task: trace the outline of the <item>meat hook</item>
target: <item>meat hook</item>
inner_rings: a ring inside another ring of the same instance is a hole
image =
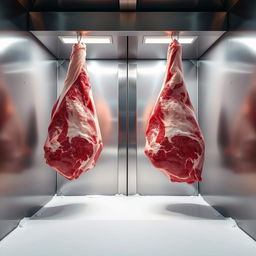
[[[82,39],[82,33],[81,32],[77,32],[77,40],[79,45]]]
[[[171,35],[172,42],[174,40],[180,41],[179,40],[179,32],[173,32]]]

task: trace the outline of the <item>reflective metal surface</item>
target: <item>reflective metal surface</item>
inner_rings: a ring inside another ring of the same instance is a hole
[[[232,31],[237,30],[235,31],[248,30],[256,30],[256,15],[255,17],[256,9],[256,1],[254,0],[239,0],[233,7],[230,11],[229,24],[231,32]]]
[[[26,30],[27,28],[27,13],[24,7],[16,0],[9,0],[7,1],[1,1],[0,6],[0,30]]]
[[[46,30],[49,31],[75,31],[79,30],[84,31],[162,31],[172,30],[185,31],[227,31],[227,12],[146,12],[73,12],[29,12],[29,30],[33,31],[37,30],[42,31]]]
[[[202,130],[205,137],[206,147],[206,159],[203,174],[203,181],[200,185],[200,192],[209,203],[226,216],[229,216],[235,219],[241,227],[253,237],[256,238],[256,128],[256,104],[256,33],[246,33],[238,32],[236,33],[229,33],[221,40],[200,60],[199,77],[199,119]]]
[[[128,54],[128,59],[166,59],[166,55],[168,44],[143,44],[143,36],[165,36],[168,34],[163,31],[99,31],[89,32],[86,34],[95,36],[100,35],[111,35],[113,39],[113,44],[87,44],[88,50],[87,59],[126,59]],[[197,59],[221,37],[224,33],[224,31],[184,31],[180,32],[180,36],[195,36],[197,38],[193,44],[183,44],[183,59]],[[57,36],[76,36],[76,31],[33,31],[33,35],[37,37],[58,59],[69,59],[72,45],[68,44],[63,44]],[[126,41],[128,36],[128,42]],[[129,46],[128,48],[127,42]]]
[[[84,11],[82,10],[91,11],[95,10],[100,11],[112,11],[119,10],[119,0],[35,0],[37,1],[31,0],[25,0],[27,5],[31,11]],[[23,1],[24,3],[24,0],[20,0]]]
[[[144,44],[143,41],[144,36],[167,36],[166,31],[141,31],[139,32],[135,32],[129,35],[129,39],[128,43],[129,45],[128,50],[129,48],[128,57],[130,59],[166,59],[166,55],[168,47],[168,44]],[[182,47],[183,51],[182,58],[189,60],[193,59],[197,59],[209,48],[214,44],[214,42],[224,34],[224,31],[181,31],[179,36],[192,36],[197,38],[192,44],[183,44]]]
[[[127,163],[128,151],[127,142],[128,144],[127,137],[127,125],[128,121],[127,104],[127,92],[128,94],[127,85],[127,63],[123,64],[119,64],[118,69],[118,194],[122,194],[127,195]]]
[[[167,11],[165,10],[172,11],[224,11],[226,6],[225,5],[225,1],[219,0],[137,0],[137,10],[150,11]]]
[[[144,153],[145,139],[145,132],[148,119],[162,85],[164,77],[165,67],[166,60],[145,61],[139,60],[135,62],[129,62],[137,64],[137,79],[136,83],[137,89],[137,178],[137,193],[144,195],[195,195],[198,193],[197,188],[197,184],[191,185],[180,183],[172,183],[158,170],[154,168]],[[192,102],[197,112],[197,67],[190,61],[183,61],[185,78]],[[129,170],[129,172],[134,170]]]
[[[137,90],[136,86],[137,82],[137,64],[129,64],[128,67],[128,109],[127,107],[128,115],[128,132],[127,136],[128,140],[127,144],[128,148],[127,162],[128,184],[128,195],[132,195],[137,193],[137,173],[136,175],[137,169],[137,114]]]
[[[56,184],[56,174],[49,168],[45,164],[43,156],[43,147],[47,132],[47,127],[49,123],[51,109],[53,104],[56,99],[56,61],[31,37],[29,33],[0,32],[0,140],[0,239],[13,229],[22,218],[33,214],[48,201],[55,194]]]
[[[136,10],[137,0],[119,0],[119,3],[120,9],[124,11],[125,10],[134,11]]]
[[[108,10],[114,11],[117,10],[127,10],[150,11],[224,11],[229,9],[237,0],[35,0],[17,0],[22,4],[31,11],[61,11],[70,10],[74,11],[103,10],[107,11]]]
[[[82,175],[78,180],[68,181],[58,174],[58,195],[77,195],[96,194],[113,195],[118,193],[118,114],[118,88],[119,84],[118,79],[118,66],[123,63],[119,61],[87,61],[89,74],[93,95],[102,135],[103,143],[103,150],[94,168]],[[68,60],[58,67],[58,93],[62,89],[68,65]]]
[[[125,34],[117,32],[101,31],[93,32],[86,32],[86,35],[95,36],[112,36],[112,44],[87,44],[87,59],[126,59],[127,53],[127,37]],[[69,59],[72,48],[72,44],[64,44],[59,38],[59,36],[72,36],[76,37],[76,31],[32,31],[33,35],[37,37],[52,53],[58,59]]]

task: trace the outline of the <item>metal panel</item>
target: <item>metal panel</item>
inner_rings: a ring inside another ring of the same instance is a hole
[[[92,11],[94,10],[99,11],[115,11],[119,10],[119,0],[60,0],[38,0],[34,1],[32,0],[27,0],[27,2],[30,2],[30,10],[37,11]]]
[[[47,132],[47,127],[49,123],[51,109],[53,104],[56,99],[56,61],[44,50],[34,40],[29,33],[1,32],[0,37],[0,126],[0,239],[13,229],[23,217],[32,215],[42,206],[55,194],[56,184],[56,173],[51,169],[46,166],[43,156],[43,147]]]
[[[89,32],[88,35],[111,35],[113,39],[113,44],[88,44],[87,47],[88,50],[87,59],[127,59],[127,48],[128,50],[128,59],[166,59],[168,44],[143,44],[143,37],[146,36],[159,36],[157,35],[165,36],[167,32],[161,31],[109,31],[99,31],[95,32]],[[197,38],[193,44],[183,44],[183,59],[197,59],[218,39],[224,34],[224,31],[184,31],[180,32],[180,36],[196,36]],[[76,31],[34,31],[33,34],[59,59],[69,59],[72,45],[68,44],[63,44],[57,36],[76,36]],[[127,35],[128,39],[129,47],[127,45]]]
[[[148,118],[158,95],[163,82],[165,69],[166,60],[161,60],[147,61],[139,60],[135,62],[129,62],[137,64],[137,193],[144,195],[197,195],[197,184],[191,185],[185,184],[171,183],[160,171],[153,167],[144,153],[145,137],[145,132]],[[197,68],[191,61],[183,61],[185,80],[186,78],[187,86],[191,99],[196,111],[197,111]],[[134,170],[129,170],[129,172]]]
[[[122,194],[127,195],[127,157],[128,153],[127,142],[127,119],[128,115],[127,110],[127,64],[119,64],[118,71],[118,112],[119,112],[118,117],[118,194]]]
[[[183,31],[227,31],[227,12],[30,12],[29,30],[38,30],[61,31],[66,30],[73,31],[71,30],[92,31],[104,31],[102,30],[111,31],[153,31],[151,30],[160,31],[174,30]]]
[[[218,11],[224,11],[229,9],[237,0],[60,0],[36,0],[38,1],[30,0],[17,0],[22,4],[31,11],[93,11],[91,10],[100,11],[118,11],[119,9],[124,10],[152,11]]]
[[[68,181],[58,174],[58,194],[67,195],[75,195],[96,194],[113,195],[118,193],[118,114],[118,76],[120,77],[118,71],[118,65],[123,63],[118,61],[98,61],[90,60],[92,61],[87,61],[89,74],[97,113],[102,134],[103,144],[103,150],[100,157],[97,162],[96,166],[91,170],[81,176],[78,180]],[[58,68],[58,92],[62,89],[68,65],[68,61],[66,61]]]
[[[136,9],[137,0],[119,0],[119,5],[121,10],[135,11]]]
[[[116,32],[99,31],[97,32],[87,32],[86,35],[95,36],[112,36],[112,40],[113,40],[112,44],[87,44],[87,59],[126,59],[127,53],[127,37],[125,34],[123,37],[122,33]],[[72,44],[64,44],[59,38],[59,36],[77,36],[76,31],[35,31],[31,33],[33,33],[51,52],[55,55],[57,59],[69,59],[72,47]]]
[[[246,33],[238,32],[236,33],[229,33],[224,37],[200,60],[199,77],[199,120],[205,137],[206,147],[206,159],[203,174],[203,181],[200,185],[200,192],[209,203],[226,216],[229,216],[235,219],[241,227],[253,237],[256,238],[256,162],[255,158],[256,146],[256,124],[255,120],[256,112],[255,100],[256,96],[256,67],[255,69],[256,57],[255,45],[256,39],[256,33]]]
[[[142,11],[140,10],[147,11],[198,11],[225,11],[225,8],[224,1],[220,0],[137,0],[137,10]]]
[[[135,32],[129,35],[129,46],[128,59],[166,59],[168,44],[143,44],[143,36],[167,36],[166,31],[141,31],[139,32]],[[183,51],[182,58],[189,60],[193,59],[197,59],[219,38],[224,34],[224,31],[181,31],[179,36],[192,36],[197,37],[193,44],[186,44],[182,45]]]
[[[137,97],[136,93],[137,93],[136,87],[137,73],[137,65],[135,64],[129,64],[128,67],[128,109],[127,107],[128,113],[128,137],[128,154],[127,158],[128,186],[128,195],[132,195],[137,193],[137,176],[136,172],[137,168]]]
[[[26,30],[27,28],[27,13],[24,7],[16,0],[9,0],[7,1],[1,1],[0,6],[0,30]]]
[[[234,31],[252,30],[256,30],[256,18],[255,14],[256,12],[256,1],[254,0],[241,0],[230,10],[229,21],[229,30]]]

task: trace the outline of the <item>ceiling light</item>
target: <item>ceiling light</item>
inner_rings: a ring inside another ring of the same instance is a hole
[[[172,38],[169,36],[144,36],[143,41],[144,44],[168,44],[172,42]],[[197,37],[195,36],[180,36],[178,40],[180,44],[191,44],[195,41]]]
[[[110,36],[86,36],[81,39],[81,42],[88,44],[111,44],[112,42],[112,37]],[[59,36],[60,39],[63,43],[68,44],[74,44],[78,42],[78,40],[76,36]]]

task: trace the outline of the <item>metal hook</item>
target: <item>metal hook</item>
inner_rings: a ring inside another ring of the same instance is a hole
[[[174,40],[180,41],[179,40],[179,32],[173,32],[171,35],[171,39]]]
[[[77,32],[77,40],[79,45],[82,39],[82,33],[81,32]]]

